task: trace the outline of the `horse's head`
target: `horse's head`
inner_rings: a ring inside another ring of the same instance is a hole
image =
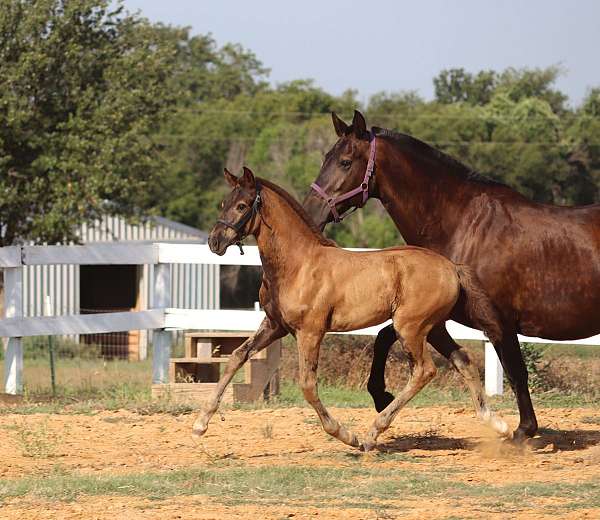
[[[326,155],[319,174],[315,182],[318,188],[313,188],[304,200],[303,205],[316,224],[322,229],[329,222],[336,219],[331,207],[335,199],[361,186],[365,178],[365,173],[369,157],[370,144],[370,134],[366,127],[365,119],[360,112],[355,111],[352,124],[348,125],[332,112],[333,125],[339,139]],[[349,198],[335,203],[336,214],[341,215],[350,208],[363,206],[365,200],[362,191]]]
[[[260,199],[255,178],[250,169],[244,167],[242,176],[238,179],[225,168],[224,173],[225,178],[232,190],[222,202],[220,215],[209,236],[208,243],[212,252],[220,256],[224,254],[230,245],[239,242],[254,231],[255,217],[259,209]]]

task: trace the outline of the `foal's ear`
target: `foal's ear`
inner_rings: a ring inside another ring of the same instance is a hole
[[[367,133],[366,122],[364,117],[359,111],[355,110],[353,118],[352,125],[353,132],[356,137],[361,139],[365,137]]]
[[[335,131],[338,137],[344,136],[349,127],[348,126],[344,121],[339,118],[335,112],[332,112],[332,120]]]
[[[233,188],[235,188],[238,184],[238,179],[226,168],[224,168],[224,175],[225,179],[229,185]]]
[[[243,175],[239,182],[241,186],[247,189],[254,189],[256,185],[255,177],[252,171],[244,165],[243,170]]]

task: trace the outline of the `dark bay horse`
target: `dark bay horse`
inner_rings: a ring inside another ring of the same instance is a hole
[[[224,391],[236,372],[253,354],[289,333],[296,337],[299,355],[300,386],[307,401],[314,407],[326,432],[347,444],[367,451],[373,447],[378,436],[387,429],[401,408],[434,377],[436,369],[427,346],[427,336],[437,324],[444,323],[462,294],[466,314],[493,339],[501,334],[500,317],[469,267],[454,264],[444,257],[430,250],[409,246],[366,252],[351,252],[340,248],[321,234],[299,204],[281,188],[263,179],[256,179],[249,169],[245,168],[243,176],[238,179],[226,170],[225,176],[232,190],[223,202],[220,217],[209,236],[209,248],[216,254],[223,255],[228,247],[252,234],[256,239],[263,267],[263,277],[259,298],[267,316],[255,334],[234,351],[212,397],[194,424],[194,436],[201,436],[206,432],[210,419],[217,410]],[[317,369],[321,340],[327,331],[350,331],[384,322],[391,317],[394,331],[410,361],[410,377],[403,391],[379,413],[363,441],[332,417],[319,399],[317,388]],[[479,416],[502,434],[508,434],[507,424],[482,406],[478,411]]]
[[[307,196],[303,205],[321,229],[344,212],[364,205],[367,198],[379,198],[407,243],[431,249],[455,262],[471,266],[500,313],[503,325],[502,337],[494,345],[516,397],[520,414],[520,422],[513,438],[522,439],[533,435],[538,427],[528,388],[528,377],[516,333],[554,340],[568,340],[588,337],[600,333],[600,205],[580,207],[563,207],[534,203],[507,186],[480,175],[445,154],[410,136],[375,127],[369,132],[362,114],[355,112],[352,124],[348,125],[332,113],[333,124],[339,139],[327,154],[315,183],[318,187]],[[389,349],[397,337],[392,327],[381,330],[376,340],[369,389],[379,410],[394,397],[385,390],[384,369]],[[433,347],[453,362],[462,348],[452,340],[444,325],[438,325],[429,333],[428,340]],[[473,322],[466,316],[460,302],[451,318],[472,328]],[[368,158],[375,148],[373,174],[366,175]]]

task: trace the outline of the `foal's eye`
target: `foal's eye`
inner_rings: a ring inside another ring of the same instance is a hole
[[[340,165],[345,168],[348,168],[352,163],[352,161],[348,159],[345,159],[340,161]]]
[[[238,204],[237,208],[239,211],[243,211],[246,207],[246,205],[242,203]]]

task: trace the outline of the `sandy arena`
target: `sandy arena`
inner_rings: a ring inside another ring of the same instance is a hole
[[[0,482],[59,474],[106,476],[168,472],[201,468],[217,472],[238,468],[256,470],[278,466],[349,470],[359,479],[362,470],[367,477],[375,472],[392,472],[396,479],[435,475],[456,484],[460,497],[446,486],[420,497],[419,488],[403,487],[402,493],[381,494],[370,503],[320,490],[318,496],[308,490],[302,500],[292,494],[286,499],[269,500],[269,490],[258,487],[245,497],[229,497],[226,490],[218,497],[193,493],[153,500],[137,490],[106,495],[99,491],[79,496],[73,500],[47,499],[33,493],[6,498],[0,508],[0,518],[22,520],[44,518],[69,519],[126,519],[323,518],[345,519],[406,518],[546,518],[600,518],[599,497],[582,496],[595,491],[600,480],[600,412],[596,409],[538,409],[543,431],[524,451],[501,442],[475,419],[472,411],[464,408],[430,407],[404,409],[388,432],[381,437],[376,451],[365,456],[328,437],[322,430],[313,411],[307,408],[288,408],[253,410],[225,410],[223,422],[216,415],[201,445],[195,445],[190,435],[194,415],[140,415],[129,412],[100,412],[94,415],[2,415],[0,425],[4,439],[0,446]],[[371,409],[332,409],[333,413],[356,431],[364,432],[375,414]],[[45,432],[46,440],[23,440],[23,430]],[[494,493],[495,485],[519,494],[517,499]],[[526,500],[522,499],[523,487],[536,486]],[[568,493],[558,491],[565,483],[578,486]],[[516,423],[516,415],[504,415],[512,426]]]

